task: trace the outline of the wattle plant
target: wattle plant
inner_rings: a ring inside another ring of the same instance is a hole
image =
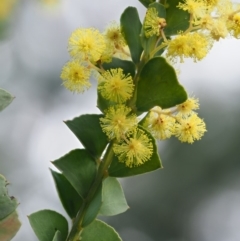
[[[85,149],[75,149],[52,163],[60,172],[51,171],[62,204],[72,221],[69,232],[67,220],[60,214],[51,210],[43,210],[29,215],[29,221],[34,231],[40,241],[117,241],[122,240],[114,229],[105,223],[97,219],[97,215],[108,216],[116,215],[127,210],[128,206],[121,186],[117,179],[146,173],[162,168],[161,160],[159,156],[156,141],[166,139],[172,136],[177,138],[182,142],[192,143],[196,140],[200,140],[206,131],[206,125],[196,112],[199,107],[199,100],[188,95],[178,80],[174,65],[178,61],[183,62],[185,58],[191,58],[197,62],[206,56],[215,41],[230,35],[237,38],[240,33],[240,8],[227,0],[175,0],[167,1],[139,0],[147,9],[143,23],[141,23],[136,7],[128,7],[121,16],[119,24],[114,22],[107,27],[104,33],[100,33],[97,29],[91,28],[86,29],[80,28],[74,31],[70,37],[68,45],[68,49],[71,59],[62,69],[61,77],[63,81],[63,85],[72,92],[81,93],[91,87],[90,76],[95,77],[98,83],[97,92],[98,97],[97,105],[102,114],[85,114],[65,123],[83,145]]]
[[[17,211],[16,211],[18,204],[17,200],[13,197],[8,195],[8,192],[6,187],[8,184],[7,179],[6,181],[5,177],[0,174],[0,240],[4,241],[8,241],[12,239],[15,236],[19,229],[21,225],[20,220],[19,222]]]
[[[0,240],[4,241],[8,241],[10,240],[15,236],[19,229],[21,225],[20,220],[19,222],[17,211],[16,211],[18,204],[17,200],[12,195],[11,198],[8,194],[7,185],[9,184],[5,177],[0,174]],[[4,109],[12,102],[14,98],[11,94],[6,91],[2,89],[0,89],[0,112]]]

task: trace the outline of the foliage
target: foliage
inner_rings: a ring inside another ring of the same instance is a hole
[[[0,240],[7,241],[11,240],[16,234],[20,228],[21,224],[18,218],[18,215],[16,211],[18,204],[17,200],[13,197],[8,195],[8,192],[6,187],[8,184],[7,179],[6,181],[5,177],[0,174]]]
[[[0,174],[0,240],[7,241],[11,240],[14,237],[18,231],[21,225],[20,220],[19,222],[18,215],[16,209],[18,205],[18,203],[15,197],[9,196],[8,193],[6,186],[9,184],[5,178],[5,177]],[[2,89],[0,89],[0,112],[4,109],[11,103],[14,98],[11,94],[6,91]]]
[[[98,216],[113,216],[124,212],[129,208],[120,183],[116,178],[120,178],[138,175],[161,169],[162,165],[157,146],[157,141],[175,137],[182,142],[192,143],[201,139],[206,131],[206,125],[196,112],[199,107],[198,99],[188,95],[184,87],[179,83],[175,63],[184,62],[184,58],[191,58],[196,62],[204,58],[215,42],[230,35],[239,39],[240,31],[240,8],[227,0],[175,0],[169,1],[139,0],[146,8],[146,14],[142,23],[136,8],[132,7],[126,8],[120,18],[120,24],[112,23],[102,34],[99,30],[92,28],[80,28],[74,31],[70,37],[68,45],[68,49],[71,59],[62,69],[61,78],[65,87],[72,92],[81,93],[91,87],[90,76],[95,77],[98,83],[97,92],[98,99],[97,104],[101,114],[86,114],[64,122],[82,144],[85,149],[75,149],[51,163],[59,170],[51,170],[61,202],[72,222],[69,232],[67,219],[57,212],[50,210],[42,210],[29,215],[29,221],[36,235],[40,241],[83,241],[106,240],[120,241],[121,239],[114,229],[98,219]],[[15,209],[17,205],[16,200],[8,197],[6,189],[6,180],[0,175],[0,203],[4,205],[0,210],[0,223],[2,239],[9,240],[14,236],[20,226]],[[0,89],[0,111],[10,104],[13,98],[9,93]]]
[[[0,111],[2,111],[4,109],[13,101],[14,97],[12,96],[11,95],[11,94],[6,91],[2,89],[0,89]]]

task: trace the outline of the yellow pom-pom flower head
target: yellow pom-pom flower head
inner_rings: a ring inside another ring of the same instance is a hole
[[[105,72],[100,76],[99,77],[99,84],[98,89],[103,97],[104,98],[111,101],[119,103],[122,103],[131,98],[134,88],[132,77],[129,74],[127,75],[124,74],[122,69],[118,68],[119,69],[111,69]]]
[[[206,2],[207,6],[212,7],[216,6],[218,4],[219,0],[206,0]]]
[[[116,49],[120,49],[127,45],[125,40],[121,32],[120,25],[115,22],[112,22],[106,29],[104,33],[105,38],[110,42],[113,43]]]
[[[236,38],[240,38],[240,13],[237,13],[235,14],[228,19],[227,26],[231,35],[235,37]]]
[[[114,44],[107,39],[106,38],[105,36],[105,45],[107,46],[104,51],[103,51],[101,56],[99,60],[99,62],[104,63],[110,63],[112,60],[113,56],[115,53],[115,49]]]
[[[139,129],[135,129],[133,132],[128,134],[128,137],[123,140],[118,144],[114,144],[113,148],[114,152],[117,156],[119,161],[123,163],[128,167],[130,167],[139,166],[143,164],[147,161],[149,161],[153,153],[153,144],[149,137],[145,134],[143,130]]]
[[[165,19],[158,16],[158,12],[157,12],[156,8],[149,8],[147,11],[144,23],[145,36],[148,37],[155,36],[153,35],[159,36],[160,34],[160,30],[164,28],[167,24]]]
[[[11,14],[15,5],[18,2],[15,0],[1,0],[0,3],[0,21],[7,19]]]
[[[144,127],[146,127],[153,136],[153,137],[157,139],[162,140],[169,138],[174,134],[175,126],[175,118],[173,118],[173,117],[163,113],[158,113],[156,110],[155,112],[156,108],[159,108],[160,112],[161,110],[161,108],[160,107],[156,107],[154,109],[150,111],[150,112],[144,123]]]
[[[180,2],[178,6],[177,7],[192,14],[193,18],[193,20],[196,20],[202,17],[206,14],[208,7],[208,3],[206,1],[202,0],[184,0],[184,2]]]
[[[184,103],[177,105],[177,112],[178,110],[179,114],[184,115],[188,115],[194,110],[200,109],[199,108],[199,100],[195,98],[188,98]]]
[[[187,117],[179,116],[178,121],[178,122],[175,127],[175,136],[182,142],[187,142],[192,144],[195,140],[200,140],[206,131],[206,126],[204,122],[201,118],[198,117],[196,113],[193,113]]]
[[[81,93],[83,92],[91,86],[91,83],[89,82],[90,74],[90,70],[78,61],[74,61],[76,60],[69,62],[63,67],[60,78],[63,80],[63,85],[69,90],[73,92]]]
[[[103,131],[107,135],[110,140],[115,139],[119,140],[130,131],[131,131],[136,128],[137,124],[137,118],[135,114],[131,114],[131,108],[127,107],[123,105],[116,105],[108,108],[104,117],[100,118],[100,124]]]
[[[207,54],[212,45],[212,42],[209,37],[201,33],[195,32],[194,33],[190,33],[178,35],[178,36],[170,41],[169,44],[167,51],[167,55],[170,59],[179,58],[180,58],[181,62],[183,62],[184,57],[188,58],[189,57],[194,59],[194,61],[203,59]]]
[[[104,37],[97,29],[91,28],[87,29],[79,28],[74,31],[71,36],[69,40],[68,49],[71,56],[71,57],[85,60],[89,60],[95,62],[99,60],[106,47]]]

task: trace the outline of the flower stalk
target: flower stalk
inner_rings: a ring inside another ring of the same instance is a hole
[[[94,182],[89,190],[88,194],[81,207],[75,219],[71,230],[67,239],[67,241],[78,241],[80,240],[80,236],[83,229],[82,224],[84,216],[88,207],[95,195],[98,189],[102,183],[103,179],[107,177],[108,175],[107,171],[112,161],[114,154],[113,149],[113,145],[114,141],[111,141],[108,146],[105,154],[99,166],[96,178]]]

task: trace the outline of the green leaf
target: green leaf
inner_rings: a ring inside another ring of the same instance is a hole
[[[63,172],[63,174],[68,180],[78,193],[83,199],[86,198],[88,192],[90,188],[90,187],[94,180],[96,175],[96,164],[94,160],[90,155],[85,149],[77,149],[72,151],[66,155],[57,160],[56,159],[53,163],[57,168]]]
[[[164,5],[158,2],[153,2],[155,3],[150,4],[148,8],[156,8],[157,12],[158,12],[158,16],[161,18],[166,18],[166,9]]]
[[[0,220],[0,240],[3,241],[9,241],[15,236],[19,229],[21,225],[20,221],[19,221],[17,212],[15,211],[13,212],[5,218]],[[0,204],[0,208],[2,209],[1,205],[1,201]]]
[[[14,197],[10,197],[8,194],[7,188],[6,187],[8,183],[4,176],[3,177],[0,173],[0,240],[2,240],[6,241],[10,240],[15,236],[19,229],[21,225],[20,221],[19,221],[17,212],[15,211],[18,205],[17,201]]]
[[[58,229],[60,231],[62,236],[62,240],[64,240],[67,238],[68,230],[68,224],[66,219],[60,214],[54,211],[50,210],[42,210],[32,214],[28,217],[29,219],[30,224],[34,232],[40,241],[51,241],[55,238],[55,234]]]
[[[148,39],[145,35],[145,31],[143,27],[142,29],[141,34],[141,42],[145,52],[145,55],[149,55],[151,52],[155,47],[156,43],[158,39],[158,36],[154,35],[156,36],[148,37]],[[150,4],[148,8],[154,8],[157,10],[159,18],[166,18],[166,11],[165,6],[157,2],[153,2],[155,3]],[[144,21],[145,23],[145,20]]]
[[[109,172],[109,176],[116,177],[125,177],[137,175],[153,171],[157,169],[162,168],[162,166],[160,158],[158,154],[158,152],[155,139],[154,139],[150,133],[141,126],[139,124],[138,128],[144,131],[145,133],[152,142],[153,144],[153,153],[149,161],[147,161],[143,164],[139,166],[133,167],[128,167],[123,163],[119,162],[117,157],[115,156],[108,171]]]
[[[12,102],[14,98],[11,94],[6,91],[2,89],[0,89],[0,111],[1,111],[5,108]]]
[[[6,187],[8,183],[4,176],[3,177],[0,173],[0,220],[2,220],[12,213],[13,212],[14,212],[18,205],[17,201],[14,197],[10,197],[8,194],[7,188]]]
[[[142,27],[141,21],[140,21],[137,9],[133,7],[127,7],[121,16],[120,20],[121,24],[121,29],[123,33],[123,35],[129,47],[131,54],[132,59],[135,64],[139,63],[140,59],[143,49],[141,45],[140,36],[141,31]]]
[[[94,222],[87,227],[83,229],[83,231],[81,235],[81,241],[122,241],[118,234],[113,228],[102,221],[98,220],[95,220]]]
[[[77,192],[63,174],[51,170],[51,172],[55,182],[59,197],[63,206],[67,213],[72,219],[76,217],[77,213],[81,206],[83,201],[82,199]]]
[[[112,62],[108,63],[104,63],[103,66],[104,69],[107,70],[120,68],[123,69],[123,73],[126,75],[130,74],[132,77],[132,79],[135,75],[135,66],[133,62],[132,61],[117,59],[119,58],[114,58],[113,57]]]
[[[173,67],[167,63],[165,59],[161,57],[155,57],[146,63],[140,75],[137,91],[137,99],[136,104],[138,111],[147,111],[155,106],[159,106],[164,109],[164,108],[168,108],[184,102],[187,98],[187,94],[183,87],[179,83],[175,71]]]
[[[80,141],[86,149],[86,150],[90,152],[93,157],[98,158],[100,157],[105,148],[108,143],[107,137],[106,136],[102,131],[99,121],[99,118],[103,116],[101,115],[97,115],[93,114],[91,115],[82,115],[79,117],[73,119],[73,120],[64,122],[66,123],[66,124],[69,128],[76,136]]]
[[[58,230],[57,230],[52,241],[64,241],[64,239],[62,239],[62,236],[60,231]]]
[[[122,188],[120,184],[117,179],[112,177],[109,177],[104,180],[103,185],[103,194],[102,200],[103,198],[103,203],[99,212],[99,215],[110,216],[116,215],[125,212],[129,207],[127,204]]]
[[[180,2],[184,2],[180,0],[170,0],[166,2],[168,6],[166,10],[167,14],[166,20],[167,24],[166,28],[164,29],[165,35],[175,35],[180,31],[185,31],[189,26],[190,15],[187,11],[183,11],[182,9],[177,8],[177,6]]]
[[[102,111],[100,112],[105,113],[106,110],[111,106],[117,105],[115,104],[117,103],[104,99],[106,98],[103,98],[99,90],[97,92],[98,97],[97,102],[97,107]]]
[[[90,223],[94,221],[95,217],[96,218],[99,211],[101,207],[102,203],[102,183],[98,188],[98,189],[89,205],[83,219],[82,226],[85,227],[90,224]]]
[[[153,57],[161,56],[164,52],[166,50],[166,46],[162,48],[156,53],[155,53]],[[164,40],[162,39],[158,42],[157,47],[164,43]]]
[[[148,8],[149,4],[153,3],[157,0],[138,0],[147,8]]]

